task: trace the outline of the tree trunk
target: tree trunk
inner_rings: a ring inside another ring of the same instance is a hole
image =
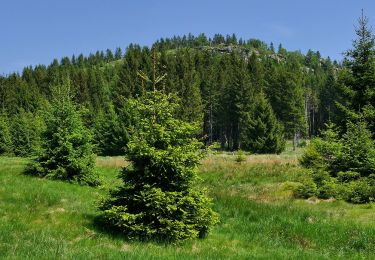
[[[297,143],[297,131],[295,131],[293,138],[293,151],[297,150],[296,149]]]
[[[213,140],[213,124],[212,119],[213,121],[212,117],[213,117],[212,113],[213,115],[212,110],[212,102],[210,105],[209,120],[209,144],[212,144]]]

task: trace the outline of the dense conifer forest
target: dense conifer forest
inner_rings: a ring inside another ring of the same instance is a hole
[[[328,57],[322,57],[319,52],[310,50],[305,55],[299,51],[288,51],[280,44],[277,48],[255,39],[246,40],[237,38],[235,34],[225,36],[217,34],[210,38],[202,34],[195,36],[189,35],[157,40],[150,48],[132,44],[125,49],[98,51],[94,54],[65,57],[60,60],[55,59],[49,66],[41,65],[27,67],[20,73],[14,73],[0,77],[0,101],[1,105],[0,128],[0,153],[28,156],[35,155],[41,148],[41,134],[46,126],[44,111],[53,102],[52,89],[56,86],[70,84],[74,102],[80,106],[84,124],[92,131],[96,154],[102,155],[121,155],[129,139],[129,128],[132,124],[127,99],[141,96],[153,87],[142,76],[157,73],[165,76],[160,91],[176,94],[179,98],[180,108],[175,115],[182,120],[199,124],[200,129],[199,138],[209,145],[217,142],[222,150],[246,150],[256,153],[280,153],[284,148],[284,139],[297,139],[317,135],[327,122],[337,117],[337,106],[339,81],[347,76],[345,68]],[[157,61],[153,72],[153,59]],[[251,133],[257,132],[257,138]]]

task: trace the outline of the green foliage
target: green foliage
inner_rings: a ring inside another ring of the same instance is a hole
[[[301,165],[307,168],[324,169],[328,167],[329,169],[337,167],[336,163],[341,153],[342,147],[342,143],[339,137],[338,131],[336,127],[333,123],[326,124],[326,129],[321,133],[321,137],[317,137],[312,140],[310,145],[306,149],[300,160]]]
[[[303,141],[298,142],[297,147],[299,148],[303,148],[307,146],[307,141],[305,140],[301,140]]]
[[[34,115],[33,113],[22,110],[19,113],[11,118],[11,127],[10,131],[12,136],[13,152],[16,156],[23,156],[23,157],[36,155],[40,151],[41,145],[41,134],[45,127],[44,125],[44,121],[40,115]]]
[[[351,120],[361,117],[366,120],[373,135],[375,132],[375,127],[374,123],[375,117],[374,107],[375,101],[375,93],[374,89],[375,81],[375,37],[369,24],[369,19],[363,15],[358,20],[358,25],[356,28],[356,33],[357,37],[353,42],[353,47],[346,52],[345,57],[344,66],[345,70],[341,73],[339,78],[340,86],[339,92],[340,96],[338,100],[338,107],[341,113],[338,116],[337,120],[341,125],[342,129],[346,127],[345,123],[348,118]]]
[[[318,197],[323,199],[336,198],[340,195],[338,191],[338,188],[336,182],[334,178],[330,178],[327,180],[323,180],[321,184],[318,188]]]
[[[374,200],[375,196],[375,187],[369,183],[367,179],[360,179],[362,180],[353,181],[348,183],[344,185],[343,195],[346,200],[353,203],[366,203],[371,202]]]
[[[242,148],[250,151],[254,153],[275,153],[280,154],[285,148],[284,131],[282,125],[278,121],[275,116],[271,106],[268,102],[263,92],[258,95],[257,100],[254,110],[255,111],[251,111],[250,115],[247,113],[243,123],[244,125],[244,129],[242,135],[243,141]]]
[[[50,109],[46,114],[46,129],[43,133],[43,140],[42,151],[34,161],[27,166],[25,173],[32,175],[81,183],[94,186],[99,184],[98,177],[94,171],[95,161],[95,157],[92,150],[91,138],[91,134],[84,126],[79,112],[71,100],[67,86],[63,86],[56,89],[55,97]]]
[[[300,133],[305,134],[306,130],[306,120],[304,110],[305,103],[304,102],[304,95],[302,66],[298,60],[298,56],[294,53],[288,56],[288,61],[286,65],[280,64],[273,66],[270,73],[269,86],[265,91],[277,117],[283,124],[288,138],[292,138],[295,134]]]
[[[6,114],[0,114],[0,155],[3,154],[11,154],[12,152],[12,139],[10,131],[9,122],[9,120]]]
[[[98,154],[103,155],[123,155],[125,152],[125,148],[129,138],[128,130],[129,126],[129,121],[128,116],[124,114],[126,108],[120,111],[121,115],[118,115],[114,109],[113,105],[110,105],[106,113],[102,111],[98,113],[94,127],[94,141]]]
[[[203,145],[194,138],[197,132],[197,127],[193,125],[174,118],[173,114],[177,106],[173,96],[154,91],[147,93],[138,99],[130,100],[131,107],[135,114],[137,123],[134,128],[129,142],[127,146],[127,158],[132,164],[123,169],[121,176],[124,183],[121,187],[111,192],[111,196],[102,202],[100,208],[103,212],[102,221],[109,226],[122,232],[129,238],[170,241],[200,237],[206,235],[212,225],[217,222],[217,215],[209,208],[210,200],[205,196],[205,192],[196,187],[197,167],[202,156],[200,150]]]
[[[236,156],[235,161],[239,163],[241,163],[245,161],[246,161],[246,157],[243,151],[242,150],[238,150]]]
[[[221,149],[236,150],[241,148],[241,134],[244,127],[243,118],[247,113],[247,115],[253,111],[254,87],[251,83],[250,78],[246,70],[246,64],[241,58],[238,53],[231,53],[229,57],[224,57],[221,61],[220,67],[217,68],[220,74],[219,85],[222,85],[222,97],[219,102],[219,117],[221,137]]]
[[[341,183],[350,182],[356,180],[360,178],[360,174],[357,172],[349,171],[343,172],[341,171],[337,173],[337,177],[338,181],[343,182]]]
[[[296,188],[294,191],[294,195],[299,198],[303,198],[306,199],[311,197],[315,197],[317,195],[317,191],[318,192],[316,183],[311,179],[305,179],[302,184],[296,187]]]
[[[343,136],[343,144],[342,153],[339,164],[342,169],[348,171],[354,171],[359,173],[362,177],[366,177],[372,173],[375,173],[375,143],[369,130],[365,122],[361,122],[355,123],[349,122],[347,125],[347,132]]]
[[[336,118],[336,101],[342,101],[346,107],[345,98],[339,100],[338,86],[347,85],[340,75],[344,74],[339,66],[330,60],[322,57],[319,52],[310,51],[305,55],[298,52],[289,52],[280,46],[278,54],[261,41],[256,39],[242,40],[233,35],[227,37],[218,34],[211,38],[201,35],[197,37],[190,35],[157,41],[152,47],[156,60],[156,70],[169,77],[162,83],[166,93],[173,93],[179,96],[180,107],[175,115],[180,119],[199,124],[201,136],[207,136],[207,143],[220,142],[221,149],[232,150],[240,149],[248,136],[243,134],[247,127],[242,122],[244,114],[252,114],[259,92],[264,91],[278,121],[284,126],[284,134],[287,139],[299,134],[303,136],[307,133],[314,136],[331,117]],[[152,69],[151,48],[130,44],[123,55],[121,50],[101,52],[84,56],[63,57],[59,62],[56,58],[49,66],[41,65],[25,68],[20,75],[16,73],[0,78],[0,97],[2,110],[9,112],[9,118],[18,117],[21,110],[25,110],[32,117],[48,103],[52,101],[51,86],[62,84],[67,81],[71,81],[75,102],[88,109],[85,125],[94,131],[94,140],[100,154],[105,155],[122,154],[127,137],[125,129],[128,125],[122,123],[122,106],[126,99],[139,96],[153,87],[136,73],[140,71],[149,75]],[[367,122],[375,121],[373,105],[374,101],[366,103],[362,110]],[[33,152],[22,148],[19,153],[31,156]],[[306,132],[307,122],[310,129]],[[337,77],[342,81],[337,84]],[[113,103],[114,113],[110,108]]]
[[[314,171],[312,175],[312,178],[313,180],[319,187],[324,185],[324,183],[329,182],[331,182],[331,177],[329,173],[329,172],[326,171],[321,169],[317,169],[319,170]]]
[[[312,179],[318,188],[318,198],[327,198],[333,197],[356,203],[365,203],[370,202],[374,198],[375,184],[373,180],[375,169],[375,144],[365,122],[361,121],[356,123],[348,122],[346,128],[347,130],[341,138],[338,133],[333,124],[329,125],[327,130],[322,132],[322,137],[313,139],[311,144],[306,150],[300,161],[303,166],[313,169]]]

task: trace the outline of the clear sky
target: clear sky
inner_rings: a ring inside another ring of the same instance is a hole
[[[341,59],[341,53],[349,48],[354,37],[354,27],[363,7],[371,25],[375,25],[375,0],[228,0],[224,1],[220,0],[109,0],[0,0],[0,74],[6,74],[15,71],[20,71],[25,65],[48,64],[54,59],[81,53],[86,54],[100,50],[113,49],[119,46],[124,49],[130,43],[149,45],[159,38],[192,33],[196,35],[202,32],[211,37],[216,33],[227,34],[236,33],[238,37],[260,39],[268,43],[273,42],[276,47],[280,43],[289,50],[300,50],[305,53],[307,49],[319,50],[323,56],[329,56],[334,59]]]

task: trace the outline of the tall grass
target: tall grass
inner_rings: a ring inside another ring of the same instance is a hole
[[[96,204],[99,199],[106,194],[109,188],[117,185],[116,177],[120,168],[127,163],[119,158],[98,158],[97,169],[106,181],[104,186],[100,188],[86,187],[62,182],[23,176],[22,171],[27,159],[0,157],[0,258],[11,259],[152,259],[156,258],[179,259],[304,259],[375,258],[375,211],[371,205],[353,205],[338,201],[312,201],[294,200],[290,188],[305,172],[296,164],[295,155],[286,153],[279,156],[270,156],[246,155],[246,161],[238,164],[235,160],[235,155],[218,155],[212,156],[203,161],[200,169],[203,186],[207,187],[214,203],[214,208],[220,215],[220,222],[206,239],[190,241],[174,245],[166,245],[149,242],[145,243],[130,241],[119,235],[109,233],[96,226],[94,220],[97,215]]]

